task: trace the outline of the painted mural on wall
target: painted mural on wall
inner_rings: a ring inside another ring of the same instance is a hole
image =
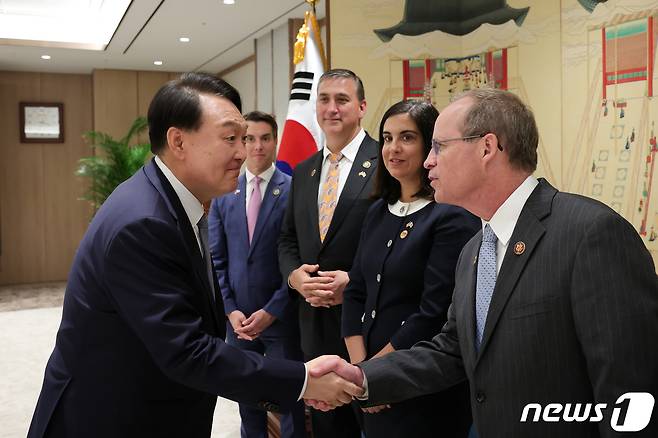
[[[361,14],[361,22],[373,24],[363,29],[345,32],[338,41],[350,54],[344,58],[362,75],[366,84],[375,83],[381,88],[369,97],[369,131],[374,131],[384,110],[399,98],[429,100],[441,110],[455,93],[477,87],[493,86],[515,92],[534,109],[540,130],[539,162],[538,175],[546,177],[562,190],[584,194],[607,204],[624,216],[635,226],[654,256],[658,261],[658,176],[655,162],[658,158],[658,111],[655,49],[658,42],[658,0],[377,0],[364,0],[354,14]],[[334,54],[341,49],[334,44]]]

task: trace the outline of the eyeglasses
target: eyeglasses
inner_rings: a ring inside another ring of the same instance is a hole
[[[468,136],[452,138],[440,140],[436,140],[432,139],[432,145],[431,143],[432,150],[435,155],[439,155],[441,151],[446,147],[446,143],[453,141],[468,141],[485,137],[488,134],[486,133],[482,134]],[[498,144],[498,150],[503,151],[502,145]]]

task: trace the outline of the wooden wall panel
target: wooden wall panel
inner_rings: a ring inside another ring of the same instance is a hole
[[[82,139],[82,133],[93,129],[105,132],[116,137],[124,136],[137,115],[145,115],[153,95],[166,81],[179,77],[179,73],[108,70],[97,70],[90,75],[54,74],[17,72],[0,72],[0,138],[0,285],[66,280],[75,251],[88,225],[92,212],[88,203],[79,200],[87,182],[73,175],[79,159],[94,153]],[[19,101],[63,102],[64,106],[65,144],[21,144],[19,140]],[[143,141],[149,138],[144,134]]]
[[[105,132],[116,138],[123,137],[138,114],[137,71],[109,70],[93,70],[93,92],[94,130]]]
[[[0,284],[28,283],[61,280],[65,280],[73,254],[90,217],[86,205],[77,199],[80,195],[78,182],[73,174],[76,161],[88,152],[81,138],[81,132],[91,129],[91,77],[87,75],[66,75],[0,71],[0,128],[4,134],[0,142],[0,189],[2,254],[0,258]],[[57,144],[36,143],[21,144],[19,140],[18,105],[20,101],[64,102],[65,143]]]
[[[138,115],[146,117],[151,100],[160,87],[170,80],[170,73],[166,72],[152,72],[140,71],[138,74],[137,81]],[[147,130],[139,136],[139,142],[144,143],[149,142],[148,134],[148,130]]]
[[[91,76],[87,75],[76,77],[72,75],[49,75],[42,78],[41,96],[43,100],[63,101],[66,114],[64,119],[65,125],[66,143],[62,145],[53,145],[44,148],[44,179],[46,183],[43,189],[44,194],[43,215],[48,219],[45,223],[45,256],[44,277],[49,278],[64,278],[67,274],[76,249],[87,227],[92,212],[88,203],[80,200],[87,182],[73,175],[80,157],[91,155],[91,148],[83,141],[82,133],[89,130],[92,124],[91,85]]]

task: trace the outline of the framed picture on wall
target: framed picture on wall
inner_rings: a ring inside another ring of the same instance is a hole
[[[64,143],[63,103],[43,103],[19,102],[20,138],[21,143]]]

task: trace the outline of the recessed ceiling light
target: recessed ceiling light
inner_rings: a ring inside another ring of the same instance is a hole
[[[226,5],[233,5],[235,2],[235,0],[223,0],[223,3]]]
[[[153,62],[153,64],[159,66],[163,64],[163,61],[157,60]]]
[[[190,38],[188,37],[180,37],[179,40],[180,42],[184,42],[185,43],[190,42]]]
[[[49,55],[41,55],[41,59],[46,60],[50,60],[51,58],[51,56]]]

